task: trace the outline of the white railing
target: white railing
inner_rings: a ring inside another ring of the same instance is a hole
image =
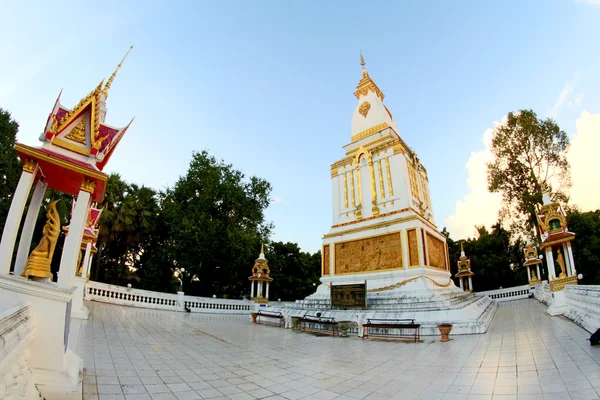
[[[600,286],[596,285],[566,285],[564,290],[567,303],[566,308],[563,315],[570,319],[591,333],[600,328]]]
[[[515,300],[528,298],[530,293],[530,289],[529,285],[524,285],[513,287],[481,292],[475,292],[480,295],[489,297],[499,302]]]
[[[547,305],[550,305],[552,297],[551,290],[550,292],[550,287],[547,281],[544,281],[539,284],[536,285],[534,289],[534,297],[539,301]]]
[[[88,300],[121,305],[146,308],[175,311],[184,311],[184,305],[193,312],[228,314],[247,314],[254,309],[254,302],[246,300],[239,300],[199,297],[157,292],[106,284],[98,282],[90,281],[86,284],[85,293],[85,299]]]
[[[179,296],[175,294],[163,293],[106,284],[98,282],[90,281],[86,283],[85,294],[85,299],[95,301],[121,305],[156,309],[171,310],[179,310]]]
[[[35,386],[27,363],[28,357],[28,346],[33,337],[33,325],[31,319],[31,312],[29,306],[21,305],[0,313],[0,399],[35,399],[40,398],[40,394]]]
[[[225,314],[249,314],[254,308],[254,301],[243,300],[221,299],[201,297],[191,296],[184,296],[185,306],[194,312],[224,313]]]

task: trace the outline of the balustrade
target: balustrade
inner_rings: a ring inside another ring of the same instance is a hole
[[[181,297],[176,294],[163,293],[106,284],[98,282],[91,281],[86,284],[85,295],[85,299],[89,300],[128,306],[177,311],[183,311],[183,305],[194,312],[231,314],[246,314],[254,309],[254,305],[253,301],[210,298],[191,296],[183,296],[183,303],[184,304],[180,304]]]

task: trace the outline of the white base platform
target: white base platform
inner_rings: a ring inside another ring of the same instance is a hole
[[[297,301],[294,307],[282,308],[270,307],[270,309],[278,311],[289,317],[293,316],[312,315],[319,311],[323,317],[332,317],[339,321],[351,321],[359,324],[366,323],[367,318],[394,319],[413,319],[421,325],[421,335],[440,335],[437,326],[442,323],[453,323],[452,334],[470,334],[485,333],[488,329],[497,308],[496,302],[492,299],[463,291],[455,286],[448,272],[426,268],[416,268],[410,270],[396,271],[385,273],[360,275],[362,282],[367,281],[367,310],[330,310],[330,291],[328,283],[360,283],[356,275],[345,277],[322,278],[323,283],[314,294],[303,300]]]

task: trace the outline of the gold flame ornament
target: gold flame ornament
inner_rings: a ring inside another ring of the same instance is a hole
[[[57,199],[49,205],[47,213],[47,221],[43,229],[43,236],[38,245],[31,253],[27,261],[25,269],[21,276],[28,277],[52,278],[51,263],[56,245],[60,232],[60,219],[56,207]]]

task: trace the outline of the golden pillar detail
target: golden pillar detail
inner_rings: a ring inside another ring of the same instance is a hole
[[[385,189],[383,177],[383,173],[381,160],[379,160],[377,161],[378,165],[379,179],[380,189],[381,199],[385,198]]]
[[[373,164],[372,157],[369,157],[368,163],[369,167],[371,180],[372,198],[372,212],[374,216],[379,215],[379,210],[377,206],[377,196],[375,176],[374,166]]]
[[[406,161],[409,177],[410,185],[412,194],[416,199],[420,198],[419,194],[419,190],[417,180],[417,176],[415,167],[407,158]]]
[[[95,189],[95,185],[96,185],[95,181],[85,178],[84,178],[81,185],[81,190],[91,193],[93,193]]]
[[[357,207],[356,206],[355,195],[354,173],[353,169],[349,171],[350,175],[351,191],[351,203],[353,208]]]
[[[388,191],[390,196],[393,197],[394,195],[390,168],[389,157],[386,157],[385,160],[387,177],[388,185]]]
[[[343,185],[344,183],[344,206],[347,210],[348,206],[348,202],[347,177],[347,172],[344,172],[343,177],[344,177],[343,181],[344,179]]]
[[[357,181],[358,187],[358,201],[356,215],[358,219],[362,219],[362,187],[361,182],[360,163],[358,159],[356,162]]]
[[[37,162],[33,159],[28,159],[30,158],[23,160],[22,164],[22,168],[24,172],[33,173],[37,164]]]
[[[28,259],[22,276],[27,277],[50,278],[54,277],[51,271],[51,263],[56,245],[60,232],[60,218],[56,208],[57,199],[49,205],[47,213],[47,221],[43,229],[43,236],[38,245],[31,253]]]

